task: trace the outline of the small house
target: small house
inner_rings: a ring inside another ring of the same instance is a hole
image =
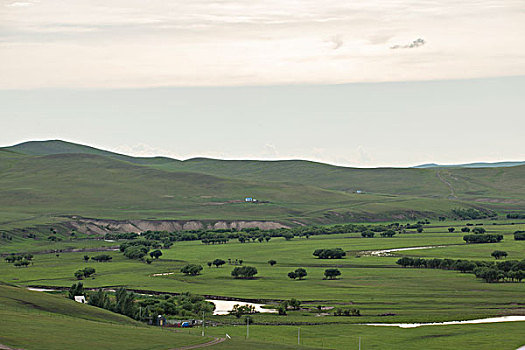
[[[74,296],[74,299],[76,302],[85,304],[86,302],[85,296],[81,295],[83,296]]]

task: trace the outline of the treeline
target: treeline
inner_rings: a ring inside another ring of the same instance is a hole
[[[31,254],[22,254],[18,255],[12,254],[5,257],[5,261],[8,263],[12,263],[15,267],[27,267],[31,264],[32,264],[33,255]]]
[[[456,208],[451,211],[457,216],[462,219],[480,219],[496,217],[497,213],[487,209],[466,208]]]
[[[525,214],[514,213],[510,213],[505,216],[509,219],[525,219]]]
[[[301,237],[308,238],[314,235],[322,235],[348,233],[359,233],[368,232],[379,233],[383,236],[391,237],[398,231],[402,232],[407,229],[421,229],[423,224],[429,221],[423,221],[417,224],[411,224],[403,225],[399,223],[394,223],[386,225],[372,225],[344,224],[325,226],[316,225],[264,230],[257,228],[245,228],[241,230],[231,229],[200,230],[178,231],[173,232],[161,231],[147,231],[140,234],[134,233],[113,233],[105,235],[105,239],[112,240],[126,239],[127,240],[140,240],[145,241],[158,242],[156,248],[169,248],[175,241],[189,241],[200,240],[205,244],[224,244],[231,240],[237,240],[242,243],[268,242],[275,237],[280,237],[290,240],[296,237]],[[149,243],[145,246],[150,246],[155,247],[153,243]]]
[[[118,289],[113,295],[101,289],[94,292],[86,293],[81,282],[71,286],[69,293],[69,298],[74,299],[75,296],[83,295],[87,297],[88,304],[130,317],[136,320],[152,322],[158,315],[189,317],[193,317],[202,316],[203,312],[208,315],[212,314],[215,309],[215,304],[206,301],[202,296],[189,293],[185,293],[175,296],[166,295],[154,296],[140,296],[123,288]]]
[[[462,238],[467,244],[472,243],[476,244],[477,243],[496,243],[500,242],[503,238],[503,235],[499,234],[495,235],[489,234],[474,234],[470,235],[466,235]]]
[[[518,261],[512,260],[497,262],[476,261],[457,259],[459,260],[447,259],[429,259],[404,257],[397,260],[397,264],[403,267],[424,268],[450,270],[459,271],[463,273],[473,273],[476,277],[484,280],[489,283],[502,282],[521,282],[525,277],[525,260]]]

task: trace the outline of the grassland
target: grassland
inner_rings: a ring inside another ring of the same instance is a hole
[[[495,244],[465,245],[461,233],[450,233],[443,227],[426,228],[422,234],[406,234],[391,238],[363,239],[354,233],[312,237],[308,239],[297,238],[291,241],[275,238],[267,243],[242,244],[237,241],[222,245],[204,245],[197,241],[178,242],[158,260],[149,265],[123,257],[119,252],[108,252],[114,257],[111,263],[83,263],[84,253],[39,254],[35,257],[33,267],[17,268],[5,263],[0,266],[0,280],[23,285],[69,287],[74,281],[73,272],[86,266],[96,267],[96,278],[85,280],[85,285],[90,288],[124,286],[134,289],[177,293],[187,291],[201,294],[267,300],[270,304],[275,300],[298,298],[314,309],[319,304],[331,306],[352,306],[360,309],[363,315],[358,318],[315,317],[316,312],[294,313],[284,318],[276,315],[257,315],[256,320],[266,323],[310,323],[313,318],[324,323],[401,322],[433,322],[523,313],[523,296],[525,292],[525,283],[509,283],[487,284],[471,275],[450,271],[401,268],[394,263],[400,255],[429,257],[466,258],[480,260],[492,260],[490,253],[496,249],[509,252],[508,259],[525,259],[525,242],[512,240],[512,231],[523,229],[525,225],[485,226],[490,233],[504,233],[504,242]],[[208,268],[205,263],[216,258],[229,259],[243,259],[245,265],[255,266],[260,271],[256,280],[234,280],[230,275],[232,267]],[[314,249],[340,247],[348,252],[347,258],[340,260],[320,260],[311,255]],[[393,257],[368,256],[364,251],[429,245],[445,247],[425,250],[400,251]],[[204,265],[203,275],[192,277],[185,276],[178,270],[188,262]],[[307,268],[308,276],[304,281],[290,281],[286,274],[298,267]],[[334,281],[323,280],[323,272],[326,267],[338,267],[342,272],[342,278]],[[271,267],[267,264],[268,259],[276,259],[278,265]],[[151,276],[159,273],[174,273],[166,276]],[[383,314],[395,314],[395,316],[378,316]]]
[[[91,349],[95,348],[110,349],[173,349],[180,347],[201,344],[209,341],[214,338],[209,336],[203,338],[196,332],[168,330],[142,324],[124,316],[101,309],[77,303],[60,295],[50,295],[46,293],[28,291],[17,287],[0,284],[0,317],[1,321],[0,344],[13,347],[20,347],[26,349],[52,350],[67,349]],[[248,342],[243,339],[233,339],[213,348],[242,349],[301,349],[304,347],[289,345],[278,345],[265,342]]]
[[[263,162],[196,159],[183,162],[165,158],[135,158],[68,143],[29,143],[0,151],[0,231],[12,236],[0,239],[0,254],[29,252],[36,253],[31,266],[22,269],[0,261],[0,281],[21,286],[69,287],[76,282],[73,273],[88,266],[96,268],[95,277],[84,280],[86,288],[113,288],[122,286],[134,290],[172,293],[191,292],[203,295],[258,300],[274,308],[280,301],[296,298],[303,302],[301,310],[288,311],[288,315],[254,314],[248,343],[245,338],[244,318],[238,319],[233,316],[213,316],[209,318],[219,326],[206,329],[208,335],[223,337],[227,332],[233,339],[212,347],[216,349],[296,349],[298,326],[302,329],[300,346],[339,349],[356,348],[360,337],[364,349],[491,349],[496,342],[501,349],[514,349],[525,344],[525,322],[415,328],[411,329],[366,326],[362,323],[436,322],[510,315],[525,315],[525,283],[486,283],[471,274],[440,270],[401,268],[395,262],[400,256],[484,260],[494,260],[489,254],[496,249],[508,252],[508,259],[525,260],[525,241],[513,241],[512,232],[525,229],[524,220],[504,220],[503,214],[510,211],[523,213],[523,179],[525,167],[472,169],[350,169],[303,161]],[[71,237],[65,223],[75,215],[107,219],[270,220],[290,225],[298,223],[371,222],[385,220],[408,222],[416,218],[446,216],[449,221],[425,225],[424,232],[399,234],[394,237],[365,239],[356,233],[315,236],[291,239],[273,238],[267,243],[241,243],[237,241],[219,245],[205,245],[198,241],[176,242],[151,264],[125,258],[120,252],[108,250],[121,242],[107,242],[79,232]],[[204,342],[196,329],[178,333],[145,326],[127,318],[65,299],[63,295],[46,295],[0,284],[1,344],[29,349],[109,348],[136,348],[165,349]],[[500,217],[469,222],[483,224],[488,233],[504,234],[504,241],[494,244],[465,245],[460,230],[468,221],[453,219],[451,210],[457,207],[486,208],[498,212]],[[238,280],[231,277],[232,265],[209,268],[206,263],[215,259],[243,259],[244,265],[255,266],[259,273],[254,280]],[[343,248],[348,255],[343,260],[319,260],[311,254],[316,248]],[[360,309],[361,317],[336,317],[330,312],[319,312],[317,306]],[[432,249],[399,251],[389,256],[376,256],[368,252],[377,250],[438,245]],[[205,267],[201,275],[190,277],[182,274],[179,269],[190,262]],[[96,256],[101,251],[114,257],[110,263],[84,262],[83,255]],[[329,267],[339,268],[343,274],[338,280],[323,280],[323,271]],[[306,268],[308,275],[305,280],[289,280],[287,273],[299,267]],[[56,227],[63,241],[49,242],[49,227]],[[256,205],[241,202],[246,195],[270,202]],[[273,267],[267,263],[271,258],[278,261]],[[351,193],[358,188],[367,192],[362,194]],[[30,232],[37,238],[25,238]],[[447,232],[452,225],[457,232]]]
[[[0,150],[0,230],[33,227],[38,224],[55,222],[74,215],[98,218],[127,219],[232,220],[270,220],[291,224],[295,222],[312,223],[327,223],[376,220],[395,220],[443,216],[451,217],[451,209],[458,207],[473,207],[486,208],[503,214],[510,211],[523,211],[525,194],[520,181],[525,175],[525,166],[502,168],[464,169],[354,169],[303,161],[258,162],[254,161],[225,161],[205,159],[182,161],[165,158],[136,158],[60,141],[32,142]],[[252,196],[266,202],[256,205],[241,203],[245,196]],[[356,189],[366,193],[355,194]]]

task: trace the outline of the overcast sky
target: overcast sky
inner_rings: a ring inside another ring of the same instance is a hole
[[[332,0],[262,0],[258,1],[222,0],[167,1],[163,0],[0,0],[0,145],[35,139],[58,138],[137,155],[161,154],[179,158],[198,156],[269,159],[302,158],[355,166],[411,165],[428,162],[452,163],[476,161],[524,160],[525,96],[525,0],[441,0],[431,1],[397,0],[338,1]]]

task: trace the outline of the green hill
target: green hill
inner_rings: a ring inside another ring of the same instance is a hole
[[[30,291],[18,287],[6,285],[0,282],[0,317],[1,321],[0,348],[13,347],[29,350],[63,350],[76,349],[81,350],[104,349],[113,350],[125,349],[134,350],[145,349],[160,350],[173,349],[205,343],[215,339],[211,337],[202,337],[168,329],[146,325],[121,315],[106,310],[83,304],[78,303],[61,295],[52,295],[41,292]],[[234,350],[247,349],[305,349],[302,347],[253,342],[237,339],[224,341],[218,348]]]
[[[457,168],[435,169],[393,168],[364,169],[341,167],[301,160],[279,161],[230,161],[199,158],[182,161],[165,158],[137,158],[61,141],[26,142],[0,150],[0,229],[23,227],[36,217],[45,221],[52,217],[71,216],[117,219],[240,220],[271,220],[286,223],[324,223],[354,221],[399,220],[450,215],[453,208],[470,206],[500,211],[523,211],[525,166],[498,168]],[[260,204],[244,203],[244,197],[256,197]]]

